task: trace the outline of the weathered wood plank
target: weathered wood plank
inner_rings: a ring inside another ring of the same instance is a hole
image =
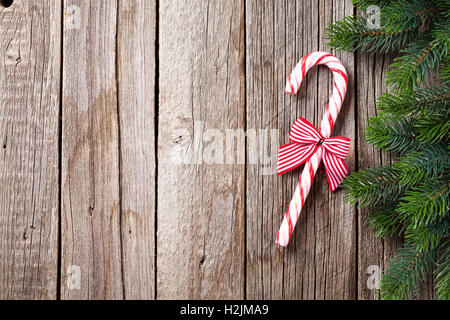
[[[57,288],[57,270],[58,200],[58,134],[60,73],[61,3],[53,1],[15,1],[11,7],[6,8],[0,7],[0,166],[0,299],[55,299]]]
[[[116,73],[116,27],[117,5],[116,1],[96,1],[92,2],[67,0],[64,5],[63,59],[62,168],[62,262],[61,299],[119,299],[123,297],[121,253],[119,174],[119,143]]]
[[[119,4],[118,21],[118,75],[120,130],[120,142],[122,227],[124,287],[125,299],[153,299],[155,290],[155,262],[155,146],[154,112],[155,104],[155,62],[156,6],[155,1],[142,0],[120,0]]]
[[[243,29],[243,1],[191,1],[175,0],[160,2],[159,63],[160,67],[159,88],[158,178],[157,289],[157,297],[162,299],[171,298],[185,298],[238,299],[244,297],[244,167],[236,157],[229,159],[231,152],[225,151],[227,129],[245,129],[243,61],[244,46]],[[240,143],[232,150],[244,155],[244,144]]]
[[[385,88],[384,84],[385,78],[385,74],[389,65],[391,58],[386,56],[372,56],[359,54],[357,58],[357,97],[358,159],[358,169],[364,169],[369,167],[380,166],[382,163],[382,155],[380,151],[367,143],[364,138],[366,133],[367,119],[376,115],[375,100]],[[378,287],[381,273],[384,269],[384,241],[375,237],[373,231],[368,227],[366,218],[368,214],[368,210],[358,208],[358,299],[378,299],[378,293],[376,289]]]
[[[330,195],[324,174],[318,174],[297,225],[293,239],[286,249],[276,247],[274,240],[302,170],[296,170],[280,177],[264,174],[261,166],[248,166],[247,178],[247,296],[251,299],[313,299],[354,298],[356,294],[356,224],[354,208],[343,203],[341,190]],[[298,95],[291,97],[284,94],[285,82],[292,69],[301,57],[312,51],[320,50],[329,51],[324,39],[324,29],[331,21],[353,12],[351,1],[321,1],[317,2],[293,1],[280,2],[248,0],[246,16],[247,44],[246,49],[247,73],[247,128],[270,128],[279,129],[279,140],[274,143],[264,142],[265,152],[271,154],[274,166],[279,145],[286,143],[292,123],[301,115],[317,126],[320,122],[332,89],[332,76],[326,68],[311,69]],[[351,138],[355,137],[354,109],[353,102],[354,90],[351,85],[334,131],[334,135],[343,135]],[[338,57],[342,60],[349,74],[350,84],[353,80],[353,54],[339,53]],[[351,170],[355,167],[355,155],[353,147],[347,161]]]

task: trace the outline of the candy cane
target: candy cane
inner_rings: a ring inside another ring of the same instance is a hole
[[[348,169],[343,160],[348,153],[350,146],[350,139],[343,137],[330,137],[334,124],[343,102],[347,88],[347,73],[342,63],[334,55],[324,52],[312,52],[301,59],[292,72],[287,82],[286,93],[295,94],[309,69],[320,64],[326,65],[333,72],[334,80],[333,91],[323,117],[319,130],[315,129],[306,119],[299,118],[292,128],[290,136],[291,143],[281,147],[279,152],[278,169],[279,174],[289,171],[301,164],[306,162],[304,169],[278,233],[276,243],[286,247],[292,235],[296,223],[312,184],[316,172],[322,159],[323,159],[331,192],[335,190],[345,177]]]

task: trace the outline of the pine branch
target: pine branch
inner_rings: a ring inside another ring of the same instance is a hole
[[[405,235],[405,240],[411,245],[415,246],[416,250],[432,250],[438,247],[442,240],[449,236],[450,218],[446,217],[437,223],[431,224],[432,225],[416,228],[410,225],[406,228]]]
[[[410,120],[406,119],[399,119],[389,118],[382,114],[377,117],[373,117],[368,120],[368,125],[366,129],[366,142],[373,144],[377,147],[388,151],[397,152],[403,154],[412,151],[419,151],[424,144],[416,138],[416,130]]]
[[[450,170],[450,150],[442,144],[426,144],[421,152],[412,152],[401,157],[393,164],[393,168],[397,173],[398,184],[406,188],[412,187],[420,183],[425,178],[435,179],[448,177]]]
[[[377,100],[377,105],[382,112],[380,118],[395,118],[399,125],[403,127],[402,122],[411,123],[410,129],[406,129],[406,132],[411,132],[411,135],[416,135],[417,139],[425,143],[433,143],[441,141],[447,141],[450,133],[450,86],[443,85],[440,87],[432,86],[425,89],[421,89],[417,88],[412,91],[407,90],[400,93],[385,93]],[[379,126],[384,125],[380,122]]]
[[[417,38],[420,32],[428,30],[432,25],[432,21],[436,20],[443,14],[439,7],[434,2],[425,0],[372,1],[368,0],[358,0],[353,2],[360,10],[362,14],[359,16],[350,16],[346,17],[342,20],[332,23],[326,30],[328,39],[330,39],[329,45],[338,50],[355,50],[359,49],[364,52],[371,53],[386,53],[396,51]],[[373,24],[369,22],[372,18],[371,15],[363,12],[373,5],[380,7],[380,16],[381,24],[379,29],[373,29]]]
[[[347,16],[342,20],[332,23],[326,30],[327,34],[326,37],[330,40],[328,44],[331,47],[338,50],[352,51],[359,50],[370,53],[378,52],[385,53],[391,52],[396,50],[417,37],[415,32],[407,28],[388,28],[384,27],[379,30],[370,29],[368,26],[369,24],[367,19],[361,16]]]
[[[428,80],[430,74],[437,72],[439,66],[442,60],[447,56],[450,44],[450,39],[447,34],[450,34],[450,25],[437,25],[430,34],[428,34],[421,39],[410,44],[406,49],[401,51],[405,54],[398,58],[394,59],[394,63],[389,66],[391,70],[387,72],[388,77],[386,83],[396,89],[404,90],[412,88],[419,85],[423,81]]]
[[[442,220],[449,214],[449,209],[450,181],[445,179],[434,181],[430,179],[418,186],[406,191],[395,211],[402,215],[402,219],[411,223],[413,228],[425,227]]]
[[[441,249],[439,254],[440,256],[436,264],[436,268],[434,272],[435,280],[435,292],[437,299],[444,300],[450,300],[450,239],[448,239],[441,244]]]
[[[425,0],[397,0],[390,3],[383,12],[384,19],[383,23],[388,26],[391,27],[395,26],[399,28],[408,28],[411,30],[417,30],[422,32],[428,30],[434,20],[438,19],[443,13],[442,8],[436,5],[433,1]]]
[[[440,66],[439,69],[439,79],[443,85],[450,85],[450,60],[448,57],[442,61]]]
[[[404,189],[398,184],[398,173],[388,166],[384,166],[379,168],[372,168],[358,171],[353,173],[344,180],[342,184],[345,191],[345,200],[354,206],[357,202],[360,208],[371,206],[370,207],[389,201],[401,195]]]
[[[396,236],[404,232],[405,226],[402,220],[400,215],[393,209],[398,205],[398,201],[391,202],[391,201],[378,206],[374,209],[370,211],[370,213],[367,217],[368,224],[371,229],[375,231],[375,237],[387,237]]]
[[[399,118],[409,117],[407,118],[415,117],[420,114],[437,113],[443,114],[444,113],[448,114],[450,103],[450,86],[446,85],[440,86],[430,86],[424,89],[417,88],[413,91],[403,91],[399,93],[389,93],[385,92],[377,101],[377,108],[384,113],[388,113],[395,117]]]
[[[418,139],[426,143],[431,143],[443,141],[447,140],[450,136],[450,118],[448,115],[436,114],[432,114],[417,118],[415,125],[418,130]]]
[[[379,6],[377,7],[383,8],[393,2],[389,0],[353,0],[352,2],[354,6],[360,9],[361,10],[366,10],[369,6],[374,5]]]
[[[434,251],[430,251],[416,250],[415,246],[410,244],[405,244],[399,250],[393,259],[390,263],[386,272],[382,278],[381,283],[381,296],[385,299],[406,299],[416,292],[418,285],[424,282],[433,262],[434,255]]]

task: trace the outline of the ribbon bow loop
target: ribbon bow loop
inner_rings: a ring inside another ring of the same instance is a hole
[[[320,133],[310,122],[300,116],[292,126],[289,138],[291,142],[281,147],[279,151],[278,162],[278,174],[280,175],[295,168],[309,160],[321,147],[322,151],[321,154],[323,160],[330,188],[330,191],[334,191],[340,184],[346,176],[348,169],[344,161],[350,149],[350,139],[345,137],[338,137],[324,138]]]
[[[299,117],[292,126],[289,138],[291,142],[304,143],[302,144],[314,143],[318,143],[323,137],[315,127],[307,120],[302,117]]]
[[[333,137],[325,139],[324,138],[323,146],[327,151],[332,153],[337,157],[343,160],[346,158],[349,152],[350,148],[350,142],[351,140],[349,138],[345,137],[337,136],[339,137]]]

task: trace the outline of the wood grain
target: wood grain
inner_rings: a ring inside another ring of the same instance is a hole
[[[29,1],[15,1],[11,7],[6,8],[0,7],[0,169],[0,299],[55,299],[57,288],[57,270],[58,212],[59,205],[58,188],[58,135],[60,71],[61,3],[48,0],[37,3]]]
[[[244,166],[235,160],[225,165],[225,136],[228,129],[244,129],[245,123],[243,56],[244,50],[243,21],[243,1],[211,1],[199,0],[191,1],[176,0],[160,2],[159,19],[159,64],[160,68],[159,85],[158,179],[157,286],[157,298],[180,298],[239,299],[244,297]],[[233,149],[243,155],[244,147],[242,143]]]
[[[119,145],[116,58],[116,29],[117,1],[97,1],[91,2],[66,0],[64,4],[65,23],[63,37],[62,165],[62,216],[61,299],[122,299],[124,291],[122,273],[120,216],[119,163]],[[73,15],[80,12],[80,23],[73,23]],[[76,281],[78,267],[82,282],[78,288]]]
[[[383,164],[383,159],[381,151],[366,142],[365,138],[367,122],[368,118],[376,115],[375,101],[386,88],[384,84],[386,72],[392,57],[376,56],[372,56],[360,54],[357,58],[357,103],[358,107],[357,114],[358,136],[358,165],[359,169],[364,169],[370,167],[377,167]],[[388,245],[384,248],[384,240],[375,238],[373,230],[368,227],[367,220],[368,210],[358,208],[358,298],[363,300],[368,299],[378,299],[379,295],[376,289],[376,282],[379,278],[377,272],[382,272],[385,267],[385,252],[391,251]]]
[[[156,25],[156,1],[140,0],[119,0],[118,23],[118,95],[120,126],[120,174],[122,218],[122,245],[123,255],[124,293],[126,299],[153,299],[155,295],[155,188],[155,130],[154,125],[155,111],[155,47]]]
[[[275,237],[300,175],[299,169],[279,177],[264,175],[261,166],[247,167],[247,297],[251,299],[350,299],[356,296],[356,279],[355,212],[353,208],[343,203],[342,194],[339,190],[330,195],[324,175],[317,175],[289,246],[285,249],[275,246]],[[301,115],[318,126],[332,90],[332,77],[326,68],[316,68],[309,72],[297,96],[289,96],[284,93],[286,79],[298,60],[311,51],[324,50],[329,51],[323,38],[325,28],[331,21],[352,13],[353,9],[350,1],[319,2],[303,1],[266,2],[247,1],[246,23],[247,37],[246,45],[247,121],[247,128],[279,128],[279,141],[275,141],[275,145],[264,143],[269,149],[263,151],[271,154],[275,167],[278,145],[286,143],[292,123]],[[343,62],[349,74],[350,86],[333,134],[346,136],[353,139],[355,134],[353,96],[353,54],[337,54]],[[353,146],[348,159],[349,168],[353,169],[356,160]]]

